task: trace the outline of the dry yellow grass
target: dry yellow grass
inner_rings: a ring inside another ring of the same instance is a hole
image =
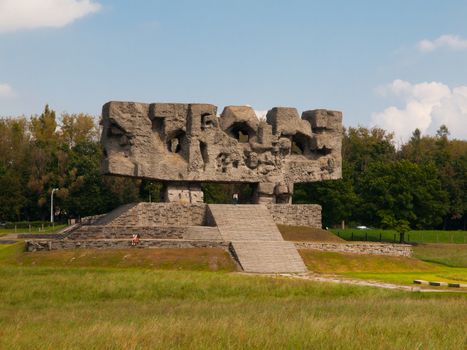
[[[345,241],[329,231],[318,228],[314,228],[306,226],[280,225],[279,223],[278,228],[282,235],[285,240],[290,241],[301,241],[324,242],[340,242],[345,243]]]

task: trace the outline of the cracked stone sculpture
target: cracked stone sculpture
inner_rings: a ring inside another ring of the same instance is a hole
[[[251,183],[256,185],[255,197],[256,203],[291,203],[294,183],[310,182],[341,178],[342,112],[321,109],[304,111],[301,116],[295,108],[275,107],[268,111],[266,120],[259,120],[250,106],[227,106],[217,117],[217,107],[210,104],[112,102],[103,105],[101,138],[104,156],[102,163],[102,173],[162,181],[166,184],[165,201],[193,203],[202,202],[203,196],[200,185],[204,182],[239,183]]]

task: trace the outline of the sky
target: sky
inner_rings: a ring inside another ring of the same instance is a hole
[[[112,100],[147,102],[197,102],[217,104],[219,114],[225,105],[250,105],[261,115],[274,106],[293,106],[300,111],[321,108],[343,111],[345,126],[381,127],[394,132],[397,140],[406,140],[417,127],[425,134],[434,134],[441,124],[446,124],[453,138],[467,139],[467,1],[399,0],[385,1],[215,0],[116,1],[102,0],[0,0],[0,113],[1,117],[40,114],[46,103],[59,113],[88,113],[98,117],[105,102]]]

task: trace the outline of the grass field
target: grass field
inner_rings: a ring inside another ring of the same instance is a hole
[[[467,231],[452,231],[430,230],[416,230],[410,231],[405,235],[405,241],[413,243],[460,243],[467,244]],[[365,240],[372,241],[379,241],[390,242],[399,241],[399,236],[394,230],[372,229],[363,230],[351,229],[347,229],[343,230],[339,229],[330,229],[333,233],[346,240],[365,241]]]
[[[422,260],[436,263],[448,266],[455,267],[467,267],[467,244],[420,244],[413,247],[414,253],[414,257]]]
[[[467,298],[465,294],[410,293],[363,287],[230,273],[235,267],[223,250],[177,250],[170,252],[158,249],[88,250],[24,253],[21,244],[0,246],[0,349],[289,349],[464,349],[467,345]],[[436,267],[441,273],[454,268],[407,258],[373,257],[341,257],[327,253],[319,258],[311,251],[306,251],[314,257],[314,270],[331,271],[343,274],[397,271],[401,274],[416,271],[428,274]]]
[[[278,224],[277,226],[282,235],[285,240],[292,241],[309,241],[332,242],[343,242],[345,241],[329,231],[318,228],[314,228],[306,226],[302,226],[284,225]]]
[[[200,248],[196,249],[182,248],[136,249],[115,249],[103,250],[87,249],[44,251],[29,253],[23,253],[23,243],[12,245],[0,246],[0,261],[4,264],[16,266],[67,267],[91,267],[104,268],[108,267],[127,268],[138,268],[180,270],[181,269],[199,271],[237,271],[237,266],[227,252],[219,248]]]
[[[467,284],[467,261],[460,259],[455,260],[457,267],[446,266],[445,264],[438,264],[420,260],[415,258],[385,256],[363,255],[346,253],[326,252],[311,250],[301,250],[300,252],[306,264],[311,271],[322,273],[330,273],[355,278],[380,281],[400,284],[413,285],[413,280],[418,279],[430,281],[438,281]],[[439,248],[438,261],[445,263],[451,261],[456,249],[452,250],[452,247]],[[427,256],[428,253],[424,250],[420,250],[417,254]]]
[[[13,228],[0,228],[0,236],[12,233],[41,233],[39,234],[48,233],[54,233],[66,227],[68,225],[60,224],[62,225],[48,226],[44,226],[43,230],[42,227],[32,227],[30,231],[29,228],[17,228],[16,230]]]

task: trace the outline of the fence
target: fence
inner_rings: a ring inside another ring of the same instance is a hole
[[[467,244],[467,231],[447,231],[425,230],[418,231],[410,231],[405,234],[404,241],[408,243],[462,243]],[[361,241],[384,242],[399,242],[399,234],[391,230],[375,230],[371,229],[365,230],[358,230],[349,229],[345,230],[332,230],[333,233],[346,240],[351,241]]]

